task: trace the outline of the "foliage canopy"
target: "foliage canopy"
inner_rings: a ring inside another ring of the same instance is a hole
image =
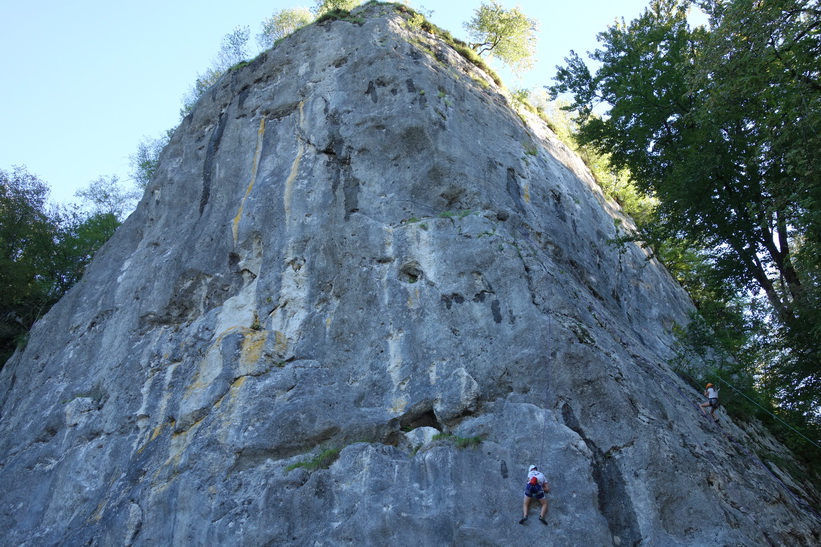
[[[219,49],[210,66],[204,73],[199,74],[195,82],[184,97],[181,115],[185,116],[190,112],[196,102],[203,93],[217,82],[222,75],[232,67],[247,60],[249,54],[248,47],[248,42],[250,38],[250,28],[239,26],[224,36]]]
[[[329,12],[337,10],[344,11],[350,11],[362,4],[362,0],[316,0],[313,10],[317,17],[320,17]]]
[[[275,11],[273,15],[263,21],[261,33],[257,35],[257,40],[261,48],[266,49],[273,47],[278,40],[281,40],[300,28],[309,24],[314,20],[314,15],[306,8],[291,8]]]
[[[86,198],[90,199],[91,212],[85,213],[78,208],[50,208],[48,204],[49,186],[19,166],[10,172],[0,170],[0,368],[16,349],[24,344],[31,325],[80,280],[86,267],[96,252],[111,236],[120,224],[116,212],[123,203],[117,198],[127,194],[118,187],[116,177],[95,181],[86,190]]]
[[[821,82],[817,60],[821,51],[821,12],[813,0],[768,0],[702,1],[697,3],[710,17],[710,28],[690,28],[687,21],[688,0],[654,0],[638,20],[617,23],[598,36],[603,46],[590,55],[599,67],[593,73],[574,51],[558,73],[551,94],[570,93],[580,117],[579,138],[582,143],[609,154],[613,168],[628,170],[641,190],[659,200],[648,236],[656,241],[687,240],[710,264],[715,278],[757,301],[760,295],[769,304],[767,314],[769,358],[762,373],[773,394],[785,404],[809,412],[821,406],[821,218],[821,157]],[[606,116],[594,116],[594,110],[601,102],[610,107]]]
[[[535,60],[535,51],[539,22],[526,16],[519,8],[505,9],[494,0],[489,3],[483,3],[475,12],[473,17],[464,27],[473,41],[469,45],[480,55],[488,53],[503,62],[509,64],[514,71],[526,70],[532,67]]]

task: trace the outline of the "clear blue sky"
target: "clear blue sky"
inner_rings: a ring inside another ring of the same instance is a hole
[[[101,176],[117,175],[121,181],[129,181],[129,159],[144,136],[154,138],[178,124],[182,98],[198,75],[209,67],[224,36],[238,26],[250,26],[253,44],[263,20],[279,9],[313,5],[313,1],[207,0],[24,0],[5,0],[0,8],[0,168],[7,171],[18,164],[50,185],[52,202],[75,202],[74,192]],[[523,12],[541,22],[537,66],[519,81],[499,69],[507,88],[534,88],[550,84],[557,64],[573,49],[581,53],[597,48],[596,35],[622,16],[628,21],[639,16],[650,0],[525,0],[500,2],[507,8],[519,5]],[[462,24],[470,19],[482,0],[416,0],[411,6],[433,12],[431,20],[458,38],[466,38]]]

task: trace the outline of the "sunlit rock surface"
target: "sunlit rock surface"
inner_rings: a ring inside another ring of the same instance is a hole
[[[0,526],[3,545],[510,545],[525,542],[558,545],[808,545],[818,541],[819,522],[768,472],[725,435],[756,443],[720,413],[724,431],[700,416],[693,403],[700,398],[668,369],[675,324],[686,324],[691,303],[665,270],[637,246],[617,247],[609,243],[632,224],[602,195],[581,161],[565,148],[536,116],[516,109],[486,75],[430,34],[415,29],[391,6],[370,6],[358,23],[338,20],[304,28],[243,68],[234,69],[203,97],[177,130],[139,207],[100,253],[82,281],[35,327],[27,347],[0,371]],[[527,465],[537,463],[552,484],[547,528],[533,518],[518,525]]]

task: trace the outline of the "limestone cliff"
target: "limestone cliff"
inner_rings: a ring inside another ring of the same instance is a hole
[[[94,261],[83,280],[35,326],[29,343],[0,372],[0,526],[3,545],[504,545],[535,541],[555,545],[791,545],[818,542],[818,520],[771,474],[731,441],[746,435],[721,414],[722,429],[701,417],[693,404],[699,397],[668,369],[673,325],[686,323],[691,304],[665,270],[636,245],[619,250],[607,242],[631,224],[605,199],[580,161],[537,118],[516,110],[487,76],[437,38],[413,27],[393,5],[368,5],[353,21],[328,21],[302,29],[246,66],[232,71],[204,96],[174,134],[141,204]],[[529,464],[538,464],[552,485],[547,528],[534,519],[519,526],[524,478]]]

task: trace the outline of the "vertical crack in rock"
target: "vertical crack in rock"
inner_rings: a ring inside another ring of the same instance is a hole
[[[227,122],[227,116],[222,112],[218,121],[217,126],[212,134],[207,147],[203,170],[203,188],[200,202],[199,213],[202,214],[209,200],[213,175],[215,156],[218,150]]]
[[[291,166],[288,178],[286,179],[284,193],[284,200],[285,222],[286,227],[290,227],[291,205],[291,201],[294,182],[298,173],[300,162],[305,150],[304,140],[300,135],[304,120],[304,101],[299,102],[299,118],[297,124],[297,145],[298,147],[297,154]]]
[[[564,423],[581,437],[593,455],[593,465],[592,470],[593,478],[597,485],[599,510],[606,520],[615,544],[636,546],[641,543],[642,538],[636,515],[625,487],[625,480],[615,460],[604,453],[591,439],[587,438],[571,407],[566,402],[562,407],[562,415]]]
[[[343,186],[345,211],[344,216],[344,220],[348,221],[352,213],[355,213],[359,211],[359,201],[360,181],[355,178],[350,172],[348,172]]]
[[[245,193],[242,199],[237,213],[233,220],[232,230],[234,246],[236,246],[238,238],[238,228],[242,215],[245,203],[256,182],[265,128],[265,118],[260,118],[260,125],[257,134],[257,138],[254,156],[252,166],[251,177]]]
[[[513,168],[507,168],[506,188],[508,193],[513,200],[516,206],[520,211],[525,209],[525,205],[522,196],[520,187],[518,183],[516,173]]]
[[[567,216],[563,207],[561,199],[561,194],[555,190],[551,189],[550,193],[553,201],[553,206],[557,216],[562,222],[567,222]]]

